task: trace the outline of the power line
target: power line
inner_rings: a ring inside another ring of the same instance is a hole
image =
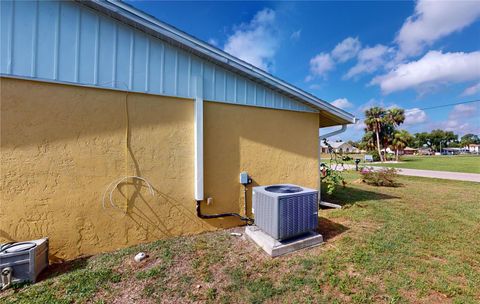
[[[471,103],[480,102],[480,98],[479,100],[474,100],[459,102],[447,104],[435,106],[422,108],[416,109],[412,109],[404,111],[406,112],[414,112],[420,110],[426,110],[439,108],[452,106],[456,105],[465,104]]]
[[[473,100],[458,102],[446,104],[435,106],[420,108],[416,108],[408,110],[405,110],[405,113],[412,112],[414,112],[426,110],[436,109],[440,108],[453,106],[463,104],[467,104],[471,103],[480,102],[480,99],[476,99],[478,100]],[[363,119],[366,117],[364,116],[360,117],[357,118],[361,119]]]

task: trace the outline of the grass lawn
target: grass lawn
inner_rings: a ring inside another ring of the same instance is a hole
[[[52,266],[44,279],[35,285],[17,286],[0,294],[0,302],[5,303],[126,303],[190,303],[372,303],[480,303],[480,188],[474,183],[400,176],[401,187],[394,188],[378,188],[361,183],[356,172],[347,172],[348,185],[328,200],[346,205],[342,210],[321,210],[319,228],[326,238],[325,245],[274,259],[269,258],[259,249],[242,237],[231,236],[227,230],[193,236],[168,239],[82,259],[58,266]],[[138,251],[146,251],[151,256],[139,265],[131,260]]]
[[[373,164],[376,166],[385,166],[397,168],[419,169],[428,170],[459,172],[472,173],[480,173],[480,156],[470,156],[457,155],[453,156],[405,156],[401,157],[402,163],[392,164]]]

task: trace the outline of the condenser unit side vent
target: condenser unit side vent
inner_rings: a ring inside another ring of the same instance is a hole
[[[290,238],[315,230],[318,225],[318,210],[317,206],[318,192],[315,190],[287,184],[267,186],[254,187],[253,192],[253,206],[255,214],[255,224],[266,233],[276,239],[281,240]]]

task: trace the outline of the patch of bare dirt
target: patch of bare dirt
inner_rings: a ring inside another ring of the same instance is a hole
[[[413,291],[403,291],[402,294],[410,303],[421,304],[428,304],[432,303],[441,304],[445,304],[452,303],[452,299],[445,295],[438,292],[433,292],[428,295],[428,296],[421,298],[419,298],[417,294]]]

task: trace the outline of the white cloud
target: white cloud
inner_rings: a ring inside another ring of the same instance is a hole
[[[405,119],[404,124],[407,125],[413,125],[423,123],[427,121],[427,117],[426,112],[418,108],[413,108],[411,109],[406,109],[405,112]]]
[[[325,78],[328,72],[334,69],[335,65],[335,61],[344,62],[356,56],[362,46],[358,38],[348,37],[341,42],[337,44],[333,50],[329,53],[322,52],[311,58],[309,63],[310,67],[310,73],[305,79],[307,82],[312,80],[316,77],[321,77]]]
[[[330,54],[326,53],[321,53],[313,57],[310,61],[310,75],[305,79],[308,81],[312,80],[314,77],[318,76],[325,77],[326,73],[334,68],[334,62],[331,57]]]
[[[242,24],[238,26],[233,35],[228,38],[224,46],[224,50],[228,53],[241,59],[263,70],[268,70],[272,66],[274,57],[278,48],[278,35],[276,34],[277,30],[275,24],[276,15],[274,10],[266,8],[258,12],[248,24]]]
[[[396,37],[396,41],[399,45],[401,53],[408,56],[413,55],[417,55],[427,46],[432,45],[435,41],[452,33],[460,30],[472,23],[480,16],[480,5],[478,1],[435,1],[421,0],[416,3],[415,13],[406,20]]]
[[[331,55],[334,59],[340,62],[344,62],[356,56],[361,48],[361,44],[357,36],[356,38],[349,37],[337,44],[333,50],[332,49]]]
[[[359,119],[354,125],[354,129],[358,131],[359,130],[363,130],[367,127],[366,126],[363,119]]]
[[[359,52],[357,56],[358,60],[357,64],[353,67],[344,75],[344,79],[349,79],[363,73],[372,73],[379,69],[380,67],[384,66],[387,60],[388,56],[392,51],[392,49],[380,44],[373,47],[367,47],[363,49]]]
[[[455,106],[449,114],[449,120],[463,120],[466,118],[472,117],[476,115],[477,107],[473,104],[460,104]]]
[[[395,69],[384,75],[375,77],[370,84],[378,84],[381,88],[383,93],[389,93],[413,88],[418,90],[436,86],[473,80],[480,79],[480,51],[468,53],[459,52],[455,53],[444,53],[436,51],[430,51],[425,56],[418,60],[398,65]]]
[[[461,134],[459,135],[470,133],[477,133],[479,132],[479,128],[474,126],[469,122],[464,122],[456,120],[448,120],[442,127],[442,129],[444,129],[447,131],[452,131],[456,134]]]
[[[209,38],[211,39],[208,39],[208,43],[214,46],[218,46],[218,40],[213,38]]]
[[[300,29],[296,31],[295,31],[290,35],[290,39],[292,40],[296,40],[300,39],[302,30]]]
[[[447,121],[441,123],[436,127],[444,129],[448,131],[452,131],[457,134],[476,133],[480,133],[480,127],[479,123],[476,118],[478,110],[478,105],[474,103],[470,104],[460,104],[455,106],[451,111],[448,116]]]
[[[474,95],[478,93],[480,93],[480,82],[478,82],[478,83],[465,89],[461,95],[464,96],[469,96]]]
[[[344,109],[350,108],[354,105],[350,102],[349,102],[347,98],[341,98],[334,100],[331,104],[339,108]]]
[[[378,106],[379,107],[385,107],[385,104],[383,100],[377,100],[374,98],[372,98],[367,101],[367,102],[363,104],[358,107],[358,111],[362,113],[362,114],[368,109],[372,107]]]

